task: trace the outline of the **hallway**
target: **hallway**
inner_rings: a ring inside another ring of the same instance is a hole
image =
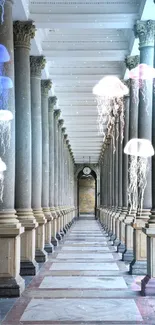
[[[115,248],[110,241],[98,222],[91,217],[86,217],[82,217],[76,222],[53,254],[49,254],[49,260],[43,266],[19,299],[18,299],[10,312],[2,323],[4,325],[30,325],[63,324],[67,325],[82,324],[102,324],[106,325],[118,324],[125,325],[130,324],[134,325],[136,324],[155,325],[155,299],[140,296],[140,287],[136,282],[136,277],[128,275],[127,267],[121,260],[121,254],[116,253]]]

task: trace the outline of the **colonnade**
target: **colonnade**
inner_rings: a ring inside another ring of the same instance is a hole
[[[117,135],[119,116],[115,120],[115,130],[114,139],[116,151],[113,150],[113,142],[111,138],[107,138],[104,144],[100,160],[101,176],[101,197],[100,220],[113,242],[117,247],[118,252],[122,252],[122,260],[130,262],[130,273],[134,275],[144,275],[141,285],[142,294],[155,294],[155,219],[155,188],[154,184],[155,180],[155,156],[149,160],[149,169],[147,175],[147,184],[144,195],[143,208],[140,213],[133,209],[130,211],[128,199],[128,171],[130,162],[129,157],[123,151],[127,142],[133,138],[140,138],[150,140],[155,148],[155,94],[153,90],[153,80],[145,80],[145,83],[141,85],[142,88],[139,92],[139,83],[134,79],[128,81],[129,91],[129,95],[124,98],[125,123],[123,144]],[[155,21],[137,21],[134,27],[135,37],[139,39],[139,56],[135,56],[127,57],[126,61],[126,65],[129,70],[133,69],[139,64],[146,64],[153,68],[155,65]]]
[[[6,149],[5,155],[1,152],[1,156],[7,167],[4,177],[4,189],[3,202],[0,203],[0,296],[18,296],[24,289],[25,283],[21,275],[35,275],[38,268],[38,263],[47,261],[48,253],[52,253],[55,247],[62,238],[74,221],[76,210],[74,206],[74,160],[71,148],[63,124],[63,120],[60,119],[60,111],[55,108],[57,98],[55,96],[49,97],[49,91],[52,86],[51,80],[41,80],[41,72],[45,65],[45,58],[42,56],[30,56],[31,39],[35,37],[35,27],[31,21],[24,22],[18,21],[13,23],[12,16],[12,0],[6,0],[4,22],[0,27],[0,43],[4,45],[8,51],[11,58],[9,62],[5,64],[5,70],[6,74],[14,83],[14,88],[9,91],[8,108],[13,114],[14,118],[11,124],[11,140],[10,147]]]

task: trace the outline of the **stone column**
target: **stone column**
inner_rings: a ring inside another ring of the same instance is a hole
[[[151,296],[155,296],[155,154],[152,158],[152,207],[150,219],[148,224],[142,229],[144,233],[147,237],[147,273],[146,277],[142,280],[141,287],[141,291],[143,295]],[[155,150],[155,78],[153,81],[153,100],[152,121],[152,144]],[[154,68],[155,66],[155,43],[154,45]]]
[[[53,218],[52,223],[52,234],[51,241],[54,246],[58,246],[58,242],[56,238],[56,220],[57,216],[55,211],[54,202],[54,171],[55,173],[54,166],[54,106],[56,105],[57,99],[55,96],[51,96],[53,97],[49,97],[49,204],[51,213]]]
[[[130,273],[135,274],[147,274],[146,248],[146,234],[142,232],[142,229],[148,221],[150,216],[150,212],[152,207],[152,176],[151,172],[152,168],[151,164],[151,160],[149,157],[148,162],[147,185],[144,193],[143,208],[137,215],[137,217],[133,225],[134,229],[134,261],[130,265]],[[139,92],[139,103],[138,126],[138,138],[147,139],[152,142],[152,103],[153,87],[152,80],[146,80],[145,84]],[[138,21],[135,26],[135,36],[139,39],[140,59],[140,63],[144,63],[152,67],[153,67],[154,57],[154,21]],[[143,96],[143,92],[145,92],[145,97]]]
[[[42,179],[42,139],[41,116],[41,71],[45,66],[45,60],[43,56],[31,56],[30,59],[31,77],[30,82],[31,80],[31,115],[32,137],[32,206],[34,215],[38,224],[43,223],[44,225],[45,219],[43,211],[41,207]],[[37,227],[36,234],[36,241],[37,239],[39,230]],[[30,267],[32,265],[29,265],[29,269]]]
[[[118,184],[118,151],[119,127],[119,118],[117,115],[115,122],[114,139],[115,147],[114,151],[115,149],[114,156],[115,154],[114,160],[115,158],[114,171],[114,188],[115,196],[114,198],[115,210],[113,214],[113,234],[110,239],[115,241],[117,238],[117,220],[119,216],[118,205],[118,193],[119,189]],[[117,242],[116,240],[116,244],[118,244]]]
[[[43,262],[47,258],[47,254],[45,254],[45,251],[49,253],[53,252],[53,246],[51,243],[51,229],[52,217],[49,206],[49,130],[48,107],[48,97],[49,89],[50,91],[52,85],[51,80],[41,80],[41,97],[42,119],[42,206],[45,217],[46,223],[44,220],[44,223],[39,223],[38,233],[37,240],[38,238],[37,244],[38,244],[36,252],[37,259],[38,259]]]
[[[124,130],[124,135],[122,149],[122,196],[122,210],[119,218],[120,222],[120,226],[119,224],[120,230],[120,244],[118,247],[118,252],[123,253],[124,253],[126,248],[125,245],[125,225],[124,220],[127,214],[128,210],[128,155],[124,154],[124,149],[128,141],[129,137],[129,109],[130,99],[129,95],[124,97],[124,119],[125,123]],[[128,82],[128,86],[130,89],[130,85]]]
[[[66,145],[67,139],[67,134],[64,134],[64,194],[65,210],[65,216],[64,220],[65,228],[66,229],[68,230],[69,226],[68,228],[68,221],[67,217],[68,209],[68,201],[67,188],[68,184],[67,167],[68,167],[67,164],[67,143]]]
[[[61,137],[61,141],[62,155],[61,153],[62,159],[62,175],[61,180],[62,196],[62,205],[63,217],[62,221],[63,219],[63,224],[61,226],[62,230],[63,228],[64,233],[66,233],[65,222],[65,200],[64,187],[65,183],[64,185],[64,180],[65,164],[64,148],[64,135],[66,130],[67,129],[63,127],[62,130]]]
[[[138,115],[139,95],[139,87],[138,89],[137,81],[133,79],[133,81],[131,78],[130,83],[130,93],[129,114],[129,139],[127,140],[131,140],[133,138],[138,138]],[[125,261],[131,262],[134,258],[133,253],[133,221],[135,217],[137,211],[133,210],[130,209],[130,206],[126,216],[124,220],[125,226],[125,251],[123,254],[122,259]],[[131,56],[126,58],[126,67],[130,70],[134,69],[139,63],[139,56]],[[130,155],[128,158],[128,170],[130,166]]]
[[[3,201],[1,202],[0,219],[0,262],[0,296],[4,297],[19,296],[24,289],[25,285],[23,278],[21,278],[19,274],[20,270],[20,236],[24,231],[24,229],[19,222],[16,215],[16,211],[14,209],[14,197],[15,175],[15,107],[14,88],[9,90],[8,102],[7,105],[7,109],[11,111],[14,117],[11,123],[10,143],[10,147],[6,149],[5,154],[0,146],[0,155],[2,159],[5,163],[7,167],[7,169],[4,174],[4,184]],[[13,38],[12,8],[12,0],[6,0],[4,10],[4,22],[0,26],[0,43],[5,46],[10,56],[10,60],[12,64],[5,62],[5,75],[10,78],[14,84],[14,61]]]
[[[59,192],[58,200],[60,215],[60,234],[63,238],[64,235],[63,228],[63,217],[62,200],[62,176],[63,178],[62,171],[62,128],[64,121],[65,120],[60,119],[58,122],[58,194]]]
[[[60,217],[58,195],[59,195],[58,188],[58,175],[59,171],[58,166],[58,157],[59,159],[58,152],[58,119],[60,115],[61,111],[59,110],[55,110],[54,113],[54,204],[57,216],[56,223],[56,238],[59,240],[61,240],[60,229]]]
[[[36,220],[33,214],[31,202],[32,194],[31,196],[32,182],[32,166],[31,143],[32,139],[31,122],[31,100],[30,77],[30,61],[29,57],[30,51],[30,44],[31,38],[33,38],[35,34],[35,27],[31,21],[23,22],[16,21],[14,24],[14,38],[15,70],[15,94],[16,116],[16,162],[15,185],[15,206],[17,211],[18,219],[25,228],[25,232],[21,238],[21,274],[35,274],[35,229],[37,225]]]

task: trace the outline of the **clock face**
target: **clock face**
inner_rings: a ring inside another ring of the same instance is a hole
[[[89,175],[91,173],[91,169],[88,167],[84,167],[83,172],[85,175]]]

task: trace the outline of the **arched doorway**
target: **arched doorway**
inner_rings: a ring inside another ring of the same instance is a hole
[[[78,205],[78,216],[83,215],[95,215],[96,217],[97,198],[97,179],[96,174],[92,169],[91,171],[88,175],[84,174],[83,170],[84,170],[85,167],[80,171],[78,175],[78,199],[77,197]]]

